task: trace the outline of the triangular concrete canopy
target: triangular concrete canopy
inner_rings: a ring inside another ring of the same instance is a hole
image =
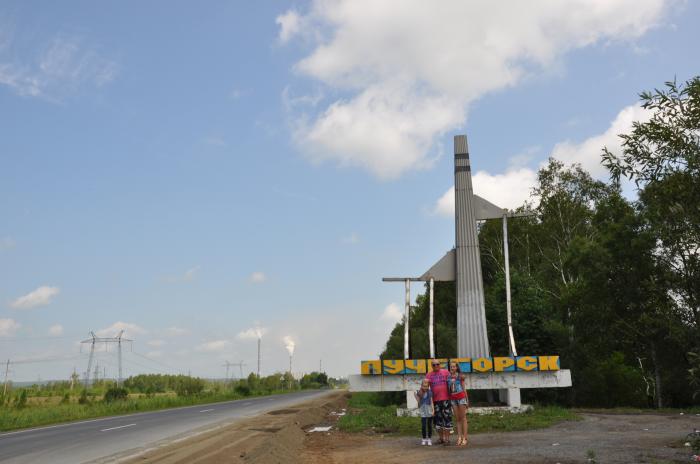
[[[419,278],[423,281],[429,281],[431,277],[436,281],[454,281],[456,273],[455,248],[448,252],[436,263]]]

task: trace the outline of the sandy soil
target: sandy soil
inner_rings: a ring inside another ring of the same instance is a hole
[[[379,434],[345,434],[334,429],[329,433],[305,433],[313,426],[334,424],[347,399],[347,394],[340,392],[330,397],[308,402],[290,409],[279,410],[149,452],[128,462],[173,464],[178,463],[248,463],[263,464],[284,463],[337,464],[392,463],[410,464],[425,463],[541,463],[552,464],[589,463],[589,451],[595,454],[595,463],[650,463],[689,462],[690,451],[682,446],[682,439],[694,428],[700,428],[700,416],[671,414],[584,414],[582,421],[561,423],[547,429],[522,432],[471,435],[469,447],[419,446],[419,437],[390,437]]]

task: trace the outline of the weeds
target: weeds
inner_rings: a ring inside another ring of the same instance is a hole
[[[378,433],[405,435],[415,435],[420,434],[420,420],[415,417],[397,417],[396,412],[397,404],[387,405],[383,404],[385,400],[380,394],[372,393],[353,393],[348,404],[348,413],[340,419],[338,426],[342,430],[349,432],[372,431]],[[532,411],[516,414],[506,412],[482,415],[468,414],[469,433],[483,433],[497,431],[502,432],[545,428],[565,420],[579,420],[579,416],[568,409],[554,406],[537,407]]]

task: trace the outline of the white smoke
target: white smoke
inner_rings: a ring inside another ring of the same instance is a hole
[[[263,327],[256,325],[256,326],[245,330],[239,333],[237,336],[240,340],[261,339],[266,332],[267,334],[267,329]]]
[[[284,344],[285,342],[285,347],[287,350],[290,356],[292,356],[294,352],[295,348],[295,343],[291,336],[284,336],[283,339]]]

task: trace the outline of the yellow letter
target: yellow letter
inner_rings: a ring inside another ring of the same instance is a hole
[[[539,356],[539,371],[556,371],[560,369],[559,362],[559,356]]]
[[[510,372],[515,371],[515,360],[511,357],[493,357],[494,365],[494,371],[499,372]]]

